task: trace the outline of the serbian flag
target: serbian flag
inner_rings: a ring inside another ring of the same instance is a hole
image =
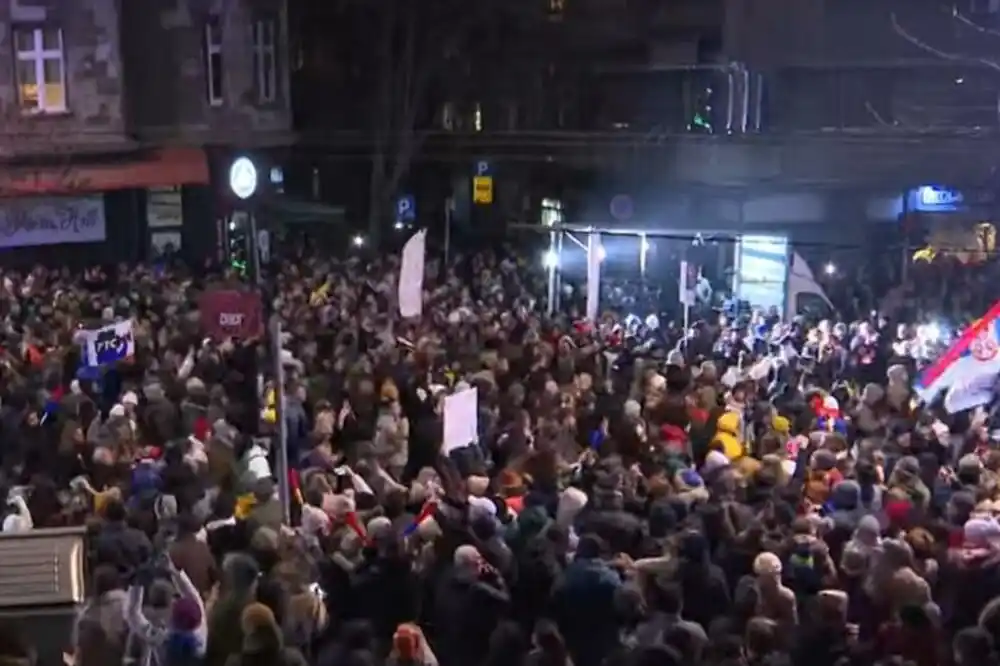
[[[50,395],[43,408],[39,423],[44,424],[48,420],[58,415],[60,403],[65,394],[65,390],[61,385],[51,391]]]
[[[403,534],[405,536],[409,536],[416,532],[419,527],[423,522],[432,517],[437,507],[437,502],[433,500],[427,500],[424,504],[419,513],[415,518],[412,523],[405,528]]]
[[[975,390],[978,396],[952,395],[950,402],[955,406],[961,405],[966,409],[972,402],[974,407],[985,392],[983,386],[988,386],[990,390],[986,395],[986,403],[990,398],[993,378],[1000,374],[1000,302],[998,300],[980,320],[970,327],[947,349],[945,353],[919,375],[914,385],[914,391],[923,402],[930,403],[943,392],[953,390],[965,393],[964,386]]]

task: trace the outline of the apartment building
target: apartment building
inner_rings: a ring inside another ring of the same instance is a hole
[[[194,257],[210,254],[217,243],[214,223],[226,207],[222,174],[234,154],[250,154],[268,174],[277,163],[270,149],[291,141],[287,66],[288,36],[285,0],[74,0],[0,0],[0,248],[35,248],[4,256],[29,259],[84,256],[96,262],[146,258],[170,245]],[[77,243],[89,243],[86,254],[72,251]]]

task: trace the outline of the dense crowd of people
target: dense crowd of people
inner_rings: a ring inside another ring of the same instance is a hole
[[[895,314],[852,323],[705,318],[690,331],[621,324],[626,312],[609,312],[597,323],[543,314],[544,277],[506,256],[479,254],[426,262],[423,317],[402,321],[396,307],[397,258],[335,260],[301,257],[270,266],[266,296],[284,322],[285,405],[276,410],[274,376],[250,374],[265,366],[258,340],[207,339],[198,324],[198,293],[212,285],[239,281],[231,271],[194,272],[172,264],[87,271],[83,276],[43,269],[1,276],[0,480],[8,499],[3,532],[87,525],[88,596],[65,643],[65,664],[416,666],[850,665],[981,666],[996,663],[1000,626],[1000,459],[989,408],[953,414],[914,401],[910,384],[920,360],[904,351],[917,333]],[[111,367],[91,368],[80,355],[79,330],[132,319],[136,353]],[[472,386],[478,390],[478,441],[442,455],[444,398]],[[0,661],[30,666],[40,653],[10,619],[0,619]],[[289,525],[275,487],[286,480],[275,458],[279,413],[286,427],[293,505]],[[921,294],[905,290],[895,295],[905,311]]]

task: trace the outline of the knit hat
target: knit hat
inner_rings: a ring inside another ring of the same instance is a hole
[[[973,518],[966,522],[963,529],[963,538],[965,547],[985,547],[1000,540],[1000,524],[995,520],[991,518]]]
[[[197,629],[201,622],[202,614],[199,604],[194,599],[183,597],[174,601],[171,610],[170,624],[173,629],[179,631],[193,631]]]
[[[885,514],[889,522],[892,524],[898,525],[906,522],[909,518],[913,509],[913,505],[910,501],[902,499],[893,499],[885,503],[884,510]]]

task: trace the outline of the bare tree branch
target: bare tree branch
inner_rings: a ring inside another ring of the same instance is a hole
[[[979,33],[1000,37],[1000,31],[988,28],[976,23],[957,10],[957,6],[952,9],[952,17],[961,24]]]
[[[895,12],[891,12],[890,19],[892,28],[895,33],[916,47],[930,54],[945,60],[956,62],[978,63],[996,71],[1000,72],[1000,63],[984,58],[962,54],[949,53],[936,48],[915,36],[903,27],[899,22]]]
[[[882,127],[893,127],[897,125],[894,123],[887,122],[874,107],[869,100],[865,100],[864,107],[870,116]]]

